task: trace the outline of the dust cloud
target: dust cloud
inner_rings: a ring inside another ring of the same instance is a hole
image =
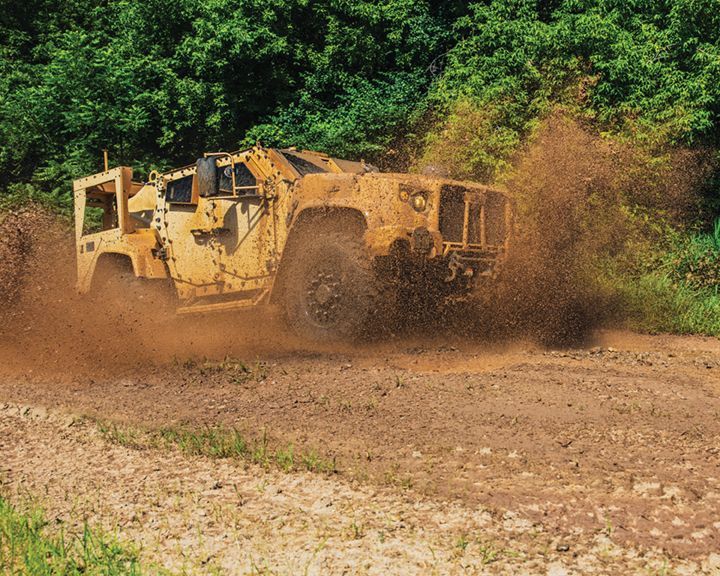
[[[604,259],[622,254],[632,229],[622,208],[620,173],[628,160],[624,153],[576,124],[561,117],[552,117],[542,126],[520,158],[506,186],[516,201],[516,230],[509,256],[499,279],[476,294],[479,318],[490,333],[507,336],[524,335],[552,345],[582,343],[596,327],[615,317],[615,303],[600,281]]]
[[[171,286],[160,281],[147,281],[140,291],[134,291],[123,269],[116,270],[118,281],[102,285],[90,295],[78,295],[75,288],[76,273],[74,238],[69,224],[38,206],[30,205],[5,215],[0,225],[0,367],[37,373],[94,374],[112,373],[162,363],[202,358],[222,358],[229,355],[250,359],[275,351],[292,349],[296,342],[274,315],[266,311],[255,311],[251,314],[235,314],[179,317],[173,313],[177,302]]]
[[[609,279],[608,268],[636,266],[636,251],[658,239],[653,237],[660,225],[677,226],[699,212],[701,183],[711,168],[702,152],[671,150],[662,158],[616,139],[605,138],[580,123],[561,114],[554,114],[544,121],[524,149],[520,151],[505,185],[516,203],[515,232],[508,259],[498,279],[484,283],[476,292],[473,306],[454,311],[453,324],[456,330],[477,337],[512,340],[520,337],[550,346],[585,345],[598,327],[616,327],[623,324],[624,305]]]

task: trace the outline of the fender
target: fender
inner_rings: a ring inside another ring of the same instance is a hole
[[[157,241],[152,231],[138,231],[132,234],[125,235],[119,230],[114,229],[84,236],[78,248],[78,273],[77,290],[82,294],[89,292],[99,259],[106,254],[118,254],[128,257],[132,264],[135,276],[146,278],[168,278],[169,274],[165,262],[157,256]]]

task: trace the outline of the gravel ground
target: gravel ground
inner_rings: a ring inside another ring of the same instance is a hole
[[[591,348],[549,351],[523,345],[489,348],[479,343],[398,342],[382,347],[340,351],[320,351],[252,346],[253,355],[239,347],[219,349],[218,359],[190,358],[131,366],[131,359],[118,351],[119,365],[105,361],[93,370],[90,356],[81,366],[64,364],[61,348],[42,361],[5,345],[0,352],[14,360],[0,367],[0,443],[2,491],[18,504],[35,499],[67,528],[78,529],[85,520],[140,544],[146,560],[186,573],[369,574],[635,574],[720,574],[720,343],[713,339],[608,333],[599,335]],[[173,450],[131,448],[110,443],[89,417],[137,428],[226,426],[240,430],[248,439],[267,430],[272,448],[293,445],[297,451],[315,450],[338,463],[338,474],[288,473],[243,462],[192,457]]]

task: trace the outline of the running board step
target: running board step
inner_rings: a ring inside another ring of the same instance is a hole
[[[267,290],[263,290],[253,298],[239,300],[202,304],[203,303],[194,304],[177,308],[175,312],[179,315],[186,315],[200,313],[217,312],[237,310],[249,308],[256,306],[261,302],[268,292]]]

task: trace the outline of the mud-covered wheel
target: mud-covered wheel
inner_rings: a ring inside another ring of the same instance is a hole
[[[369,336],[374,330],[373,326],[378,319],[378,291],[370,260],[360,238],[345,233],[326,233],[312,237],[306,236],[299,250],[295,251],[289,260],[284,293],[284,310],[287,322],[299,335],[316,341],[353,340]]]
[[[98,305],[105,307],[108,311],[121,313],[132,312],[140,315],[150,313],[160,316],[168,316],[177,304],[170,284],[162,281],[136,277],[131,261],[128,257],[118,254],[104,254],[98,263],[93,278],[89,298]]]

